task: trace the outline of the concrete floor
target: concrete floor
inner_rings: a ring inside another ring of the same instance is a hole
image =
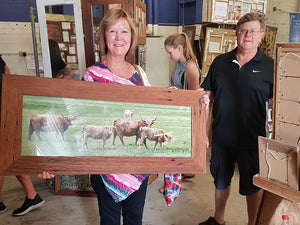
[[[47,186],[45,181],[32,176],[32,181],[38,193],[45,201],[43,206],[21,217],[16,217],[12,216],[12,211],[21,206],[25,198],[25,196],[21,186],[14,176],[6,176],[2,193],[2,199],[8,209],[5,213],[0,214],[0,225],[91,225],[99,225],[99,219],[97,201],[95,197],[82,197],[54,195],[54,191]],[[183,181],[182,192],[177,200],[168,208],[163,197],[157,190],[163,185],[163,179],[162,175],[148,187],[143,222],[144,225],[197,225],[213,214],[214,210],[214,187],[212,178],[209,172],[207,164],[207,174],[197,174],[195,178]],[[232,183],[232,191],[227,205],[225,217],[226,225],[247,225],[246,201],[244,197],[238,194],[238,173],[236,170]],[[208,161],[210,157],[208,151],[207,160]]]

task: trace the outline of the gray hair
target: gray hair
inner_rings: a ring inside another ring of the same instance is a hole
[[[243,24],[247,22],[253,21],[257,21],[259,22],[261,27],[261,31],[265,32],[265,15],[262,13],[248,13],[244,15],[239,19],[239,20],[237,24],[237,28],[235,29],[237,29]]]

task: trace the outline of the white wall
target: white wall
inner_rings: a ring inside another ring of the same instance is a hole
[[[266,20],[266,24],[270,26],[278,27],[276,39],[276,43],[283,42],[288,42],[289,40],[289,12],[299,12],[300,10],[300,5],[299,0],[268,0],[267,5]],[[273,7],[275,7],[278,9],[275,11],[273,11]]]
[[[146,63],[146,73],[150,82],[152,86],[161,87],[167,87],[169,83],[169,62],[168,57],[166,57],[164,48],[163,43],[164,39],[161,37],[148,37],[146,41],[147,45],[146,46],[146,56],[147,54]]]
[[[31,23],[19,22],[18,23],[14,22],[0,22],[0,53],[8,66],[12,74],[25,75],[29,75],[36,76],[35,67],[34,57],[33,50],[33,45],[32,36]],[[20,51],[22,52],[26,52],[27,56],[26,57],[18,55]],[[39,58],[42,62],[41,55],[40,46],[38,45]],[[35,29],[37,34],[37,39],[39,39],[38,24]]]
[[[167,27],[169,26],[158,26],[157,36],[153,36],[147,37],[146,42],[146,56],[147,54],[146,63],[146,73],[152,86],[161,87],[169,87],[170,76],[174,67],[174,63],[169,59],[167,54],[164,48],[164,41],[168,35],[178,32],[178,26]]]

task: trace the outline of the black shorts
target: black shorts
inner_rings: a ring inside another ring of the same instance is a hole
[[[227,188],[231,184],[231,180],[234,173],[235,163],[237,163],[239,171],[240,176],[239,183],[239,193],[242,195],[250,195],[256,192],[261,189],[253,184],[253,176],[259,173],[259,160],[257,151],[241,150],[223,147],[215,143],[212,143],[212,151],[210,163],[210,170],[212,175],[214,179],[214,183],[217,189],[221,190]]]

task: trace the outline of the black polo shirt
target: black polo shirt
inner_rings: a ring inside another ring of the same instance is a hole
[[[266,136],[265,126],[266,112],[266,101],[273,97],[273,82],[274,60],[263,54],[259,49],[254,58],[240,68],[236,58],[236,48],[230,52],[217,56],[210,67],[208,74],[201,86],[204,89],[213,92],[214,99],[213,106],[213,122],[212,126],[213,132],[213,142],[230,147],[238,149],[251,150],[257,151],[258,147],[258,136]]]

